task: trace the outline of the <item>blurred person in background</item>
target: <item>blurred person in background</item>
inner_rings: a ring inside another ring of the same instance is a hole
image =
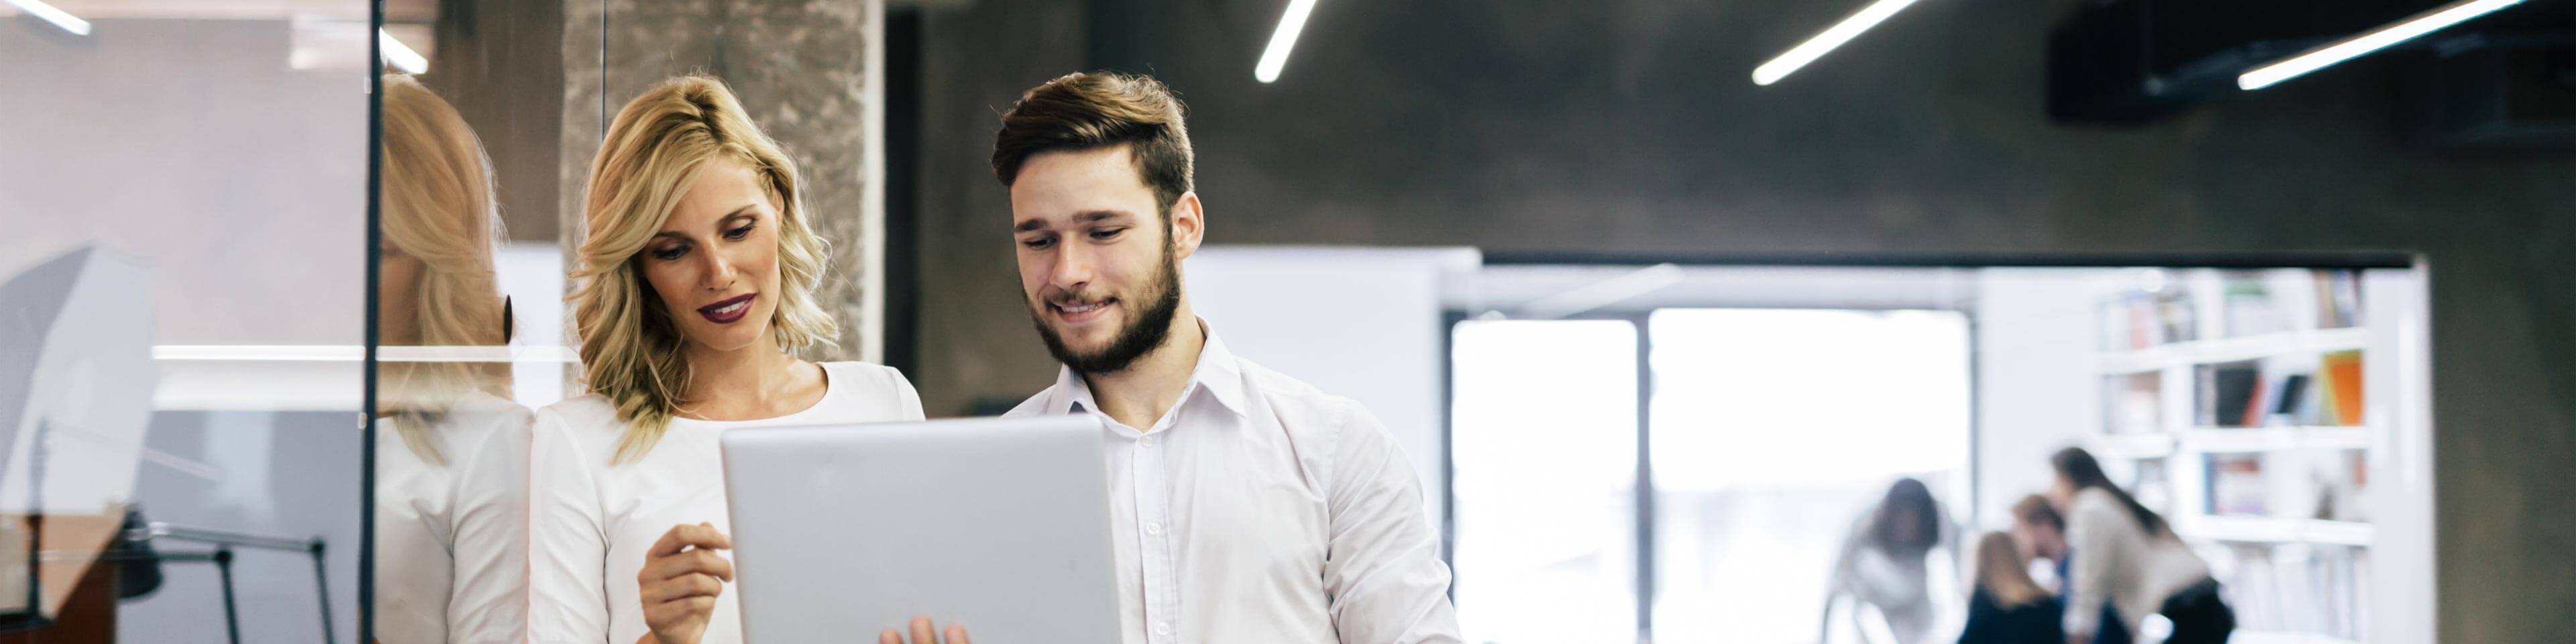
[[[2050,495],[2067,522],[2067,550],[2083,556],[2071,558],[2064,625],[2070,643],[2089,644],[2106,628],[2103,612],[2089,608],[2108,601],[2120,626],[2135,634],[2146,615],[2163,614],[2173,625],[2168,644],[2219,644],[2228,640],[2236,622],[2206,564],[2172,530],[2167,522],[2108,479],[2095,459],[2081,448],[2066,448],[2050,457],[2057,479]]]
[[[1911,644],[1928,641],[1936,618],[1926,558],[1934,549],[1952,544],[1951,524],[1942,508],[1923,483],[1910,477],[1897,480],[1873,507],[1861,515],[1841,549],[1832,570],[1818,641],[1825,641],[1831,632],[1834,608],[1842,600],[1850,600],[1846,610],[1855,627],[1866,639],[1870,632],[1863,620],[1861,606],[1875,607],[1898,644]]]
[[[2046,495],[2033,494],[2023,498],[2012,507],[2013,523],[2011,534],[2026,556],[2050,561],[2052,573],[2043,586],[2052,587],[2061,607],[2070,601],[2068,580],[2073,553],[2066,543],[2064,519]],[[2133,639],[2112,606],[2106,602],[2101,607],[2100,627],[2092,640],[2094,644],[2127,644]]]
[[[1975,586],[1971,596],[1966,624],[1958,642],[1962,644],[2027,644],[2063,642],[2062,606],[2056,598],[2031,579],[2028,572],[2030,560],[2010,535],[1991,531],[1979,539],[1975,552]]]
[[[408,75],[392,74],[382,82],[382,166],[378,333],[387,358],[378,362],[374,536],[377,551],[374,598],[377,640],[388,643],[525,641],[526,635],[526,480],[530,411],[511,401],[510,366],[502,354],[510,336],[508,308],[497,286],[493,255],[501,230],[490,166],[476,135],[453,107]]]

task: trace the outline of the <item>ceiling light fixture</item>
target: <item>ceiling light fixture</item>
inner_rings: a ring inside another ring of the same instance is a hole
[[[90,23],[39,0],[4,0],[9,4],[16,6],[34,16],[44,20],[76,35],[86,36],[91,33]]]
[[[1291,0],[1269,43],[1257,64],[1255,72],[1256,80],[1264,84],[1275,82],[1283,69],[1289,54],[1316,3],[1316,0]]]
[[[1751,75],[1757,85],[1770,85],[1817,59],[1917,1],[1915,0],[1877,0],[1833,26],[1756,68]]]
[[[2260,89],[2454,25],[2522,2],[2524,0],[2460,0],[2357,35],[2322,45],[2240,74],[2239,87],[2244,90]]]
[[[378,28],[377,35],[384,59],[397,69],[409,74],[422,74],[428,70],[428,61],[419,53],[405,45],[381,28]]]

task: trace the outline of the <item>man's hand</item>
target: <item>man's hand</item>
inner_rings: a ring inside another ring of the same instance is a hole
[[[934,635],[933,621],[926,616],[916,615],[909,625],[910,635],[909,644],[970,644],[966,631],[961,624],[953,623],[948,626],[943,639]],[[879,644],[907,644],[904,635],[892,628],[887,628],[880,633],[878,640]]]
[[[723,583],[734,579],[734,569],[728,560],[714,551],[730,549],[730,538],[706,522],[694,525],[676,525],[652,545],[646,554],[646,560],[637,577],[645,620],[651,631],[649,640],[659,644],[696,644],[702,638]]]

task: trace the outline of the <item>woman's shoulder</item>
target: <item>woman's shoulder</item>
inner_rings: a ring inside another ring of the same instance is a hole
[[[576,437],[603,435],[611,437],[622,435],[625,424],[619,420],[615,406],[603,395],[592,393],[569,398],[544,407],[534,413],[538,433],[561,432]]]
[[[892,408],[898,419],[917,419],[921,417],[919,397],[913,386],[901,371],[884,365],[855,361],[821,362],[830,380],[829,397],[836,400],[826,402],[840,409],[861,408],[882,410]]]
[[[898,370],[888,366],[860,361],[833,361],[819,363],[828,375],[834,387],[849,386],[859,389],[886,389],[910,387],[908,379]]]

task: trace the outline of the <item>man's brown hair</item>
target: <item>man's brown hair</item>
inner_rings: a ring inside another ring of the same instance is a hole
[[[1104,72],[1088,73],[1074,72],[1028,90],[1002,118],[991,161],[998,180],[1007,188],[1013,184],[1027,158],[1046,152],[1082,151],[1126,144],[1143,183],[1156,194],[1158,214],[1166,214],[1180,196],[1195,189],[1193,153],[1184,122],[1183,105],[1164,84],[1148,76]]]
[[[2062,532],[2065,528],[2063,518],[2054,508],[2047,498],[2036,493],[2025,497],[2011,507],[2012,514],[2021,522],[2034,525],[2043,525]]]

